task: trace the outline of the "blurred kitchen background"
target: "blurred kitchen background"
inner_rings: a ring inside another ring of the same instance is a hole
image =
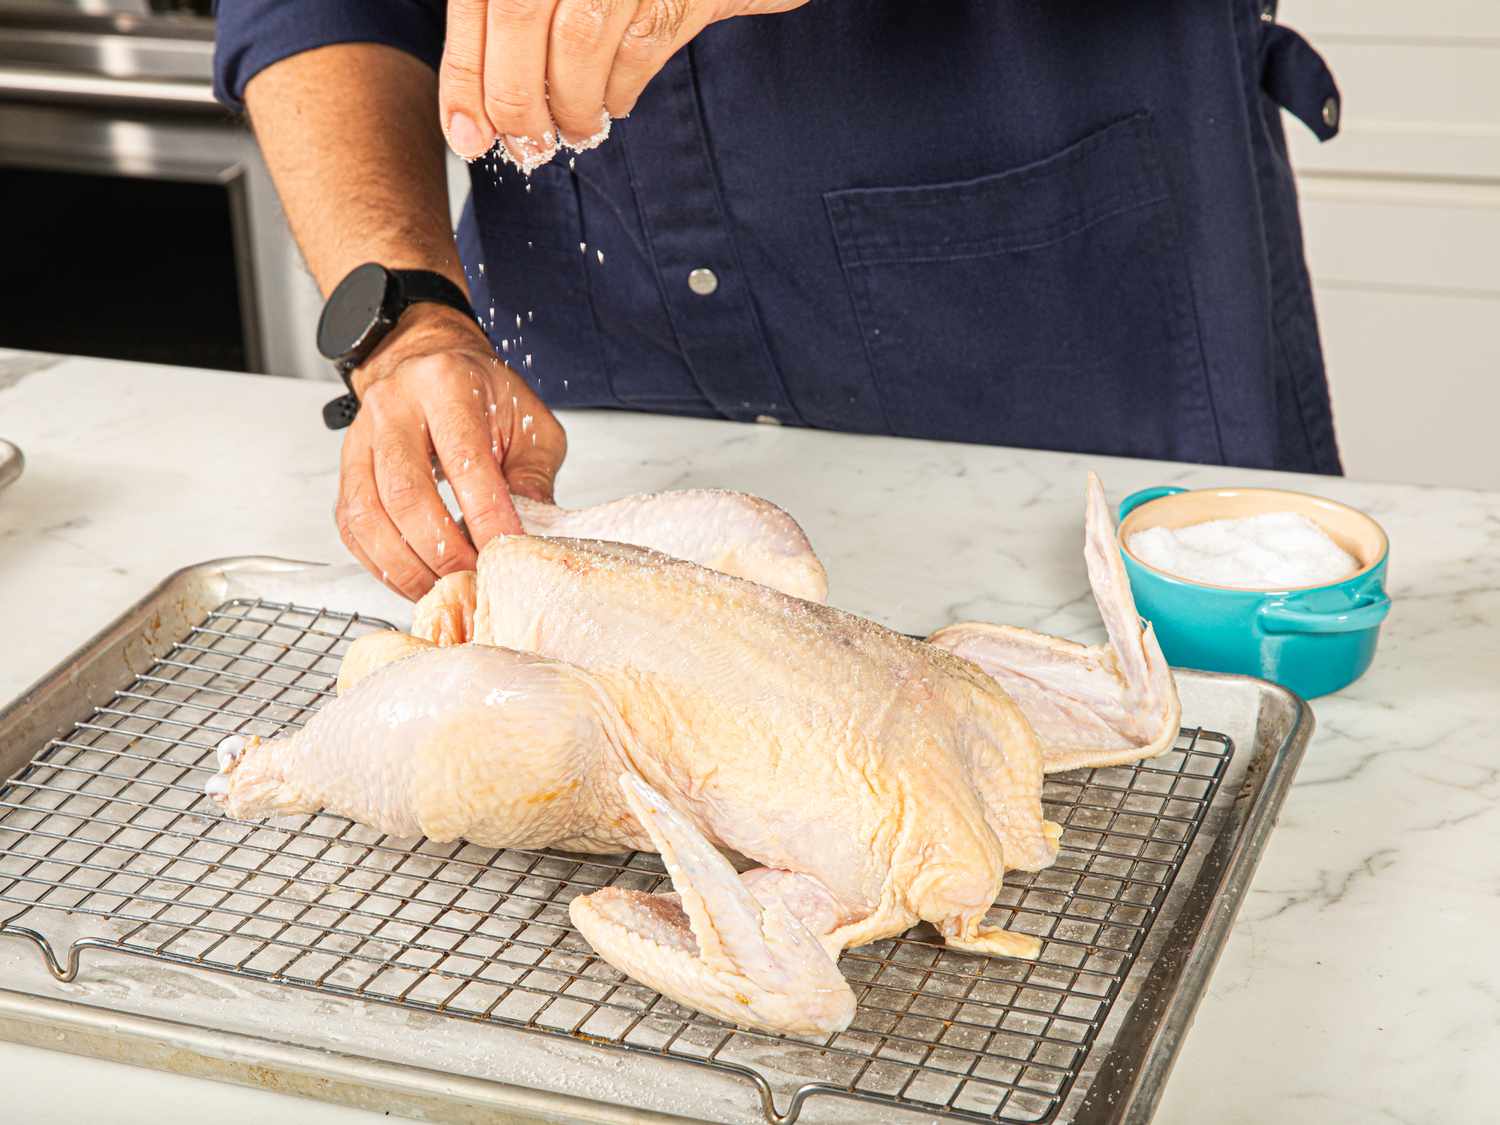
[[[216,107],[211,94],[212,0],[0,0],[0,199],[5,205],[0,241],[0,346],[332,379],[312,344],[320,300],[300,263],[248,129]],[[1326,56],[1345,94],[1342,136],[1323,147],[1288,118],[1292,160],[1299,171],[1306,239],[1346,469],[1360,477],[1500,489],[1500,330],[1500,97],[1500,3],[1468,0],[1283,0],[1276,17],[1301,30]],[[455,159],[450,178],[455,207],[463,195],[463,170]]]

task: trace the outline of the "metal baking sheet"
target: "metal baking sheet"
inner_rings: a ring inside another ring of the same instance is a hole
[[[997,1121],[1145,1121],[1154,1107],[1312,727],[1305,703],[1263,681],[1181,672],[1186,727],[1174,752],[1146,764],[1049,777],[1043,800],[1065,827],[1062,856],[1052,869],[1008,879],[993,920],[1045,937],[1043,957],[1032,963],[951,952],[924,929],[846,953],[841,964],[862,1000],[852,1029],[814,1044],[735,1029],[672,1004],[600,963],[566,921],[566,901],[606,883],[651,888],[664,878],[656,856],[585,857],[394,840],[327,815],[252,825],[222,819],[200,796],[217,738],[232,730],[266,734],[303,721],[327,696],[342,652],[353,637],[410,611],[352,570],[267,559],[235,559],[182,570],[0,715],[0,859],[0,1036],[442,1120],[465,1120],[502,1110],[524,1120],[640,1120],[642,1113],[727,1121],[914,1120],[913,1114]]]

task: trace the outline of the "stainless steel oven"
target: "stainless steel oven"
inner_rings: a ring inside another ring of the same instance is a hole
[[[332,376],[313,344],[320,298],[299,261],[269,177],[247,126],[214,103],[211,90],[212,24],[210,0],[0,0],[0,345],[321,378]]]

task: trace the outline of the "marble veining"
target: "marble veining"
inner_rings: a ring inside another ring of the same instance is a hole
[[[1102,638],[1081,560],[1084,471],[1099,470],[1114,499],[1142,486],[1266,484],[1321,493],[1368,511],[1392,536],[1392,611],[1373,670],[1341,694],[1316,702],[1319,728],[1173,1075],[1157,1120],[1167,1122],[1497,1120],[1500,1107],[1492,1060],[1500,1053],[1500,738],[1500,494],[867,437],[617,413],[565,414],[572,454],[558,484],[559,502],[577,506],[648,488],[719,486],[755,491],[787,507],[803,525],[828,566],[832,602],[912,633],[966,617],[1010,622],[1095,642]],[[344,562],[332,517],[339,437],[321,427],[325,384],[0,352],[0,433],[26,451],[28,472],[0,497],[0,699],[12,698],[175,567],[244,552]]]
[[[63,361],[66,357],[41,353],[0,350],[0,391],[4,391],[18,384],[29,375],[52,368]]]

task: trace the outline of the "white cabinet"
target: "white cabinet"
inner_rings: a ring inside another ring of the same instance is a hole
[[[1305,35],[1326,57],[1344,93],[1341,136],[1322,146],[1290,115],[1285,122],[1299,181],[1307,249],[1346,470],[1353,476],[1500,489],[1500,106],[1500,5],[1489,0],[1283,0],[1279,18]]]

